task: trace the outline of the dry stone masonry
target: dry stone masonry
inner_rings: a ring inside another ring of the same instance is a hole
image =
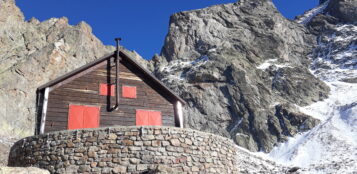
[[[184,129],[168,127],[114,127],[110,128],[91,129],[72,131],[64,131],[39,135],[25,138],[19,141],[12,147],[9,158],[9,166],[33,166],[49,170],[52,173],[145,173],[154,172],[187,173],[238,173],[237,156],[237,147],[232,140],[211,134],[188,129]]]

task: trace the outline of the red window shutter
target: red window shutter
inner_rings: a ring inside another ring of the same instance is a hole
[[[139,126],[143,126],[147,125],[154,126],[161,126],[162,124],[161,112],[159,111],[154,111],[140,110],[136,110],[136,125]]]
[[[149,125],[157,126],[161,126],[162,124],[161,112],[157,111],[150,111],[149,114]]]
[[[141,126],[148,125],[148,112],[144,110],[136,110],[136,124],[137,126]]]
[[[102,83],[100,84],[100,88],[99,92],[100,90],[100,95],[104,95],[105,96],[109,95],[110,92],[110,96],[115,96],[115,85],[111,85]]]
[[[107,95],[108,91],[108,85],[106,84],[100,84],[100,95]]]
[[[122,97],[125,98],[137,98],[137,96],[136,87],[134,86],[122,86]]]
[[[100,108],[98,107],[94,107],[86,106],[84,110],[83,117],[83,128],[98,128],[99,126],[99,118]]]
[[[68,127],[69,130],[76,129],[81,129],[83,126],[83,116],[84,108],[86,107],[79,105],[69,105],[68,125]]]

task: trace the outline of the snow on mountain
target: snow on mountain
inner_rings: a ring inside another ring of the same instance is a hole
[[[204,55],[192,61],[188,60],[189,61],[176,60],[172,61],[169,65],[161,68],[160,70],[162,73],[166,73],[167,75],[164,80],[172,81],[173,80],[180,82],[183,82],[187,79],[185,79],[188,72],[193,71],[197,69],[209,61],[209,57],[206,55]],[[187,71],[183,72],[181,72],[179,71],[183,69],[187,69]]]
[[[282,164],[302,167],[303,173],[357,173],[357,85],[356,81],[357,73],[357,26],[352,24],[336,25],[329,34],[324,34],[320,36],[318,45],[311,57],[313,61],[311,67],[311,72],[321,79],[331,87],[331,93],[329,98],[300,109],[304,113],[310,115],[321,120],[320,124],[311,130],[289,139],[286,143],[282,143],[276,147],[269,153],[269,157]]]
[[[284,63],[283,64],[276,62],[279,60],[277,59],[269,59],[267,60],[263,63],[258,66],[257,69],[264,70],[270,67],[271,66],[276,66],[278,68],[291,67],[293,67],[288,65],[290,64]]]
[[[298,23],[304,24],[305,25],[314,17],[318,14],[325,10],[328,5],[330,0],[328,0],[317,7],[310,10],[304,13],[302,16],[295,20]]]
[[[325,81],[334,81],[355,78],[357,77],[357,71],[356,73],[357,63],[357,26],[350,24],[346,24],[344,25],[337,25],[334,30],[336,30],[330,34],[323,35],[319,37],[319,45],[313,55],[314,60],[311,68],[319,78]]]

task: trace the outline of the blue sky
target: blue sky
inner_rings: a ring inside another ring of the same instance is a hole
[[[21,8],[27,20],[34,16],[41,21],[47,20],[52,17],[60,17],[65,16],[69,19],[69,23],[74,25],[82,21],[89,23],[93,29],[94,34],[106,45],[115,45],[114,38],[119,36],[123,38],[122,45],[128,49],[135,50],[145,58],[150,60],[155,53],[160,53],[166,35],[168,30],[169,18],[171,14],[182,11],[202,8],[217,4],[236,2],[236,0],[145,0],[73,0],[17,0],[17,5]],[[292,19],[297,15],[301,14],[306,10],[317,6],[319,0],[272,0],[285,17]]]

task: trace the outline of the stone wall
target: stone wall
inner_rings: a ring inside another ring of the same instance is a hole
[[[210,134],[188,129],[184,129],[169,127],[112,127],[110,128],[92,129],[69,131],[64,131],[45,134],[25,138],[15,143],[11,150],[9,157],[9,166],[19,166],[23,167],[32,166],[46,169],[53,173],[153,173],[158,172],[181,173],[238,173],[237,156],[237,149],[235,144],[229,139]]]

